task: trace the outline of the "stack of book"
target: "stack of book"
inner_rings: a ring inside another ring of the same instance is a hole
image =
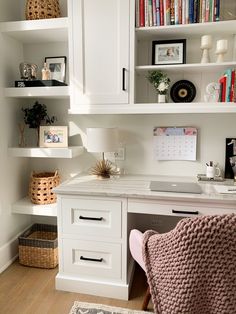
[[[136,27],[162,26],[169,25],[187,24],[196,23],[201,23],[219,21],[220,17],[220,0],[136,0]]]
[[[222,102],[236,102],[236,81],[235,83],[236,77],[236,70],[234,69],[229,69],[225,71],[224,75],[223,75],[219,78],[220,90],[219,101]]]

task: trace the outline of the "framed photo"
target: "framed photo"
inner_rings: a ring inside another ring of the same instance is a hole
[[[186,63],[186,40],[184,39],[180,39],[178,40],[171,40],[153,41],[152,44],[152,64],[155,65],[179,64],[182,64]]]
[[[45,57],[45,61],[47,65],[51,72],[51,79],[57,80],[62,82],[65,83],[66,67],[66,57],[64,56],[60,56],[62,57]]]
[[[39,143],[41,148],[42,147],[51,147],[49,148],[58,147],[68,147],[68,127],[66,126],[40,126]]]

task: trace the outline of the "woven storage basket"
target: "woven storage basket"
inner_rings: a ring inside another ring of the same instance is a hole
[[[57,170],[55,173],[51,172],[36,173],[32,173],[29,186],[29,196],[31,200],[32,203],[41,205],[45,204],[49,204],[56,203],[57,197],[56,199],[56,194],[52,192],[53,188],[59,185],[60,181],[60,175],[59,177]]]
[[[19,244],[19,261],[21,265],[43,268],[55,268],[58,264],[58,251],[57,230],[57,226],[52,225],[40,224],[34,224],[18,238]]]
[[[27,21],[28,20],[42,19],[55,18],[60,17],[60,11],[59,0],[27,0],[26,4],[26,8],[25,13]]]

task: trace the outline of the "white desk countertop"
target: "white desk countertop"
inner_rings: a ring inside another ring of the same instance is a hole
[[[217,192],[214,186],[217,185],[236,187],[233,184],[233,180],[228,180],[221,182],[198,182],[195,177],[179,177],[163,176],[141,175],[126,175],[118,177],[113,177],[109,179],[99,179],[95,176],[89,175],[80,175],[66,181],[54,189],[55,192],[59,194],[82,195],[112,197],[123,197],[149,199],[159,200],[186,201],[210,202],[219,204],[224,203],[230,204],[236,206],[236,193],[222,194]],[[191,182],[196,182],[202,187],[202,194],[181,193],[163,192],[158,192],[150,191],[149,186],[151,180]]]

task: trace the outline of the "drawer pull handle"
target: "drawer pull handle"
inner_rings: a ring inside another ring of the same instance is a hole
[[[79,219],[84,220],[89,220],[98,221],[102,221],[103,219],[103,217],[91,217],[79,216]]]
[[[172,210],[172,213],[177,214],[188,214],[197,215],[200,213],[197,211],[186,211],[176,210]]]
[[[126,68],[122,68],[122,90],[125,91],[126,91]]]
[[[93,258],[89,258],[81,256],[80,255],[80,260],[90,261],[97,262],[102,262],[103,260],[103,258],[97,259]]]

